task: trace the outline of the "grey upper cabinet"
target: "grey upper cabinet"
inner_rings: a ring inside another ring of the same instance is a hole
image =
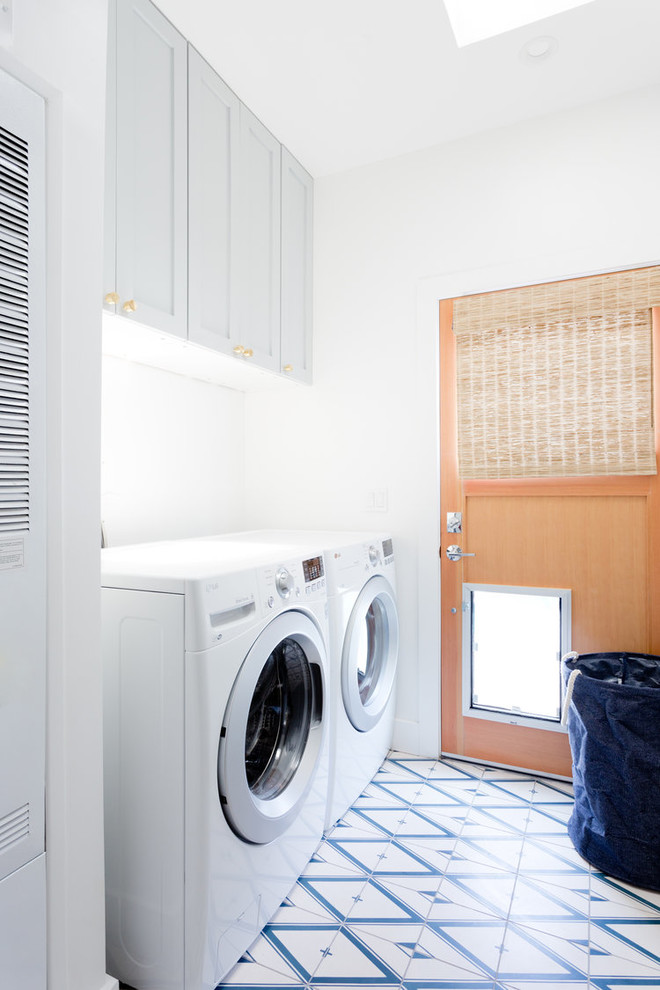
[[[116,83],[116,172],[115,251],[117,311],[175,335],[185,337],[187,333],[187,42],[148,0],[117,0]]]
[[[245,388],[270,377],[249,372],[250,364],[301,381],[310,381],[312,179],[149,0],[110,0],[105,255],[105,308],[134,321],[214,350],[219,356],[213,358],[195,348],[183,348],[192,365],[212,360],[218,371],[213,380],[237,381]],[[152,344],[148,330],[122,322],[115,328],[121,354],[129,341],[136,348]],[[173,350],[166,339],[160,339],[161,351]],[[231,355],[231,366],[222,355]]]
[[[312,255],[313,219],[313,180],[287,149],[282,147],[282,165],[281,282],[281,370],[296,380],[310,383],[312,378]]]
[[[238,335],[240,343],[248,357],[263,367],[280,371],[280,291],[281,147],[278,141],[245,106],[241,104],[240,119],[240,190],[239,272],[241,300]]]
[[[237,344],[238,302],[238,263],[239,197],[238,193],[240,124],[240,101],[193,47],[189,47],[189,116],[189,338],[194,342],[230,353]]]

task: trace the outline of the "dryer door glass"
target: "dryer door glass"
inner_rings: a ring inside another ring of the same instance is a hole
[[[359,626],[357,648],[357,680],[360,699],[364,705],[368,704],[377,687],[379,675],[382,671],[382,665],[385,654],[385,645],[388,633],[387,620],[385,609],[380,599],[376,598],[371,603],[364,617],[364,622]]]
[[[291,638],[285,638],[269,655],[258,679],[249,709],[245,739],[245,767],[249,789],[256,797],[267,800],[276,797],[285,789],[296,772],[304,754],[311,725],[313,690],[309,662],[300,644]]]

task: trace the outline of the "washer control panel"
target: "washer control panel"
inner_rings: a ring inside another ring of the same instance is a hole
[[[263,604],[268,611],[274,612],[286,605],[323,600],[326,596],[325,562],[322,554],[298,559],[281,561],[270,567],[263,567],[260,572],[260,584]]]
[[[288,599],[295,586],[295,582],[292,574],[288,571],[286,567],[281,567],[277,572],[275,578],[275,583],[277,591],[281,598]]]

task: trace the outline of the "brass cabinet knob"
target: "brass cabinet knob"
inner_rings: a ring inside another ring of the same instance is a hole
[[[119,294],[114,291],[106,294],[104,298],[104,303],[108,305],[116,305],[120,300]]]
[[[136,311],[137,307],[135,300],[130,299],[123,303],[122,308],[124,312],[130,313]]]
[[[243,353],[244,358],[251,358],[253,355],[253,350],[250,348],[246,348]]]
[[[240,356],[244,354],[244,349],[242,345],[237,345],[233,348],[233,352],[238,356]]]
[[[293,365],[289,364],[285,364],[282,369],[284,373],[291,373],[294,369],[293,370]]]

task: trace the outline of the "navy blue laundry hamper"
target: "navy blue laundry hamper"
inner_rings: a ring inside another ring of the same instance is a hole
[[[660,657],[633,653],[599,653],[595,654],[569,654],[562,662],[562,672],[567,693],[568,730],[573,762],[574,809],[568,823],[568,832],[578,853],[600,871],[636,886],[660,891]]]

